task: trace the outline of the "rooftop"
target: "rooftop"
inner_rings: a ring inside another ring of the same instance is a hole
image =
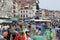
[[[29,4],[37,3],[36,2],[36,0],[16,0],[19,5],[21,5],[21,7],[23,7]]]

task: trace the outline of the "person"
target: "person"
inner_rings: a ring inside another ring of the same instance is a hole
[[[42,35],[41,28],[39,28],[38,31],[38,35]]]
[[[15,40],[21,40],[21,38],[20,34],[17,33],[14,39]]]
[[[47,27],[46,31],[45,32],[46,40],[52,40],[51,36],[51,32],[52,32],[50,27]]]
[[[31,27],[31,25],[29,25],[27,29],[30,31],[32,30]]]
[[[5,37],[2,36],[2,30],[0,28],[0,39]]]
[[[2,31],[3,32],[7,31],[4,27]]]
[[[55,27],[52,27],[52,31],[51,36],[52,36],[52,40],[58,40],[56,38],[56,34]]]
[[[21,35],[21,40],[25,40],[25,36],[23,31]]]
[[[33,24],[31,26],[33,30],[36,30],[36,26],[37,25]]]
[[[41,32],[42,30],[42,36],[44,34],[45,28],[46,27],[45,23],[42,23],[40,26]]]
[[[0,36],[2,34],[2,30],[0,28]]]
[[[58,25],[55,26],[56,34],[58,30]]]
[[[24,40],[32,40],[29,34],[30,33],[26,31],[26,39]]]
[[[7,32],[3,32],[2,35],[4,38],[5,39],[7,40],[8,32],[6,31]]]
[[[8,33],[7,40],[10,40],[10,30],[9,32],[10,28],[8,28],[7,31]]]
[[[39,30],[38,31],[38,27],[36,27],[36,32],[35,30],[36,34],[37,35],[39,34],[37,34]]]

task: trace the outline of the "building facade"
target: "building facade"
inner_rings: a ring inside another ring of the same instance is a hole
[[[55,20],[59,20],[60,18],[60,11],[53,10],[41,9],[40,8],[39,13],[37,16],[39,16],[40,19],[48,19]]]
[[[17,7],[16,11],[16,15],[18,15],[18,18],[24,19],[25,18],[31,18],[35,17],[36,7],[36,0],[16,0],[16,6],[17,4],[16,9]]]
[[[36,0],[0,0],[0,17],[9,17],[7,18],[11,17],[22,18],[33,18],[35,16],[36,8]]]
[[[50,10],[40,8],[38,13],[35,11],[37,11],[36,8],[36,0],[0,0],[0,17],[4,17],[11,18],[9,17],[14,18],[22,18],[20,19],[29,18],[33,18],[37,16],[41,19],[51,19],[55,18],[60,19],[60,11]]]
[[[12,13],[11,9],[12,11],[12,0],[0,0],[0,17],[5,17],[6,18],[13,17]]]

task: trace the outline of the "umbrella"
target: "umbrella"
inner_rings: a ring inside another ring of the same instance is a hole
[[[10,21],[6,20],[6,21],[3,22],[5,23],[12,23],[12,21]]]
[[[0,23],[3,23],[5,20],[0,19]]]
[[[4,20],[0,19],[0,23],[12,23],[12,21],[6,20],[2,19]]]
[[[9,21],[17,22],[19,20],[15,18],[12,18],[8,20],[11,20]]]
[[[14,35],[17,33],[13,30],[11,29],[10,29],[9,28],[9,32]]]

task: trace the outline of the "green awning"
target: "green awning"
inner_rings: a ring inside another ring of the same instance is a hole
[[[17,22],[19,20],[15,18],[11,18],[8,20],[15,22]]]

